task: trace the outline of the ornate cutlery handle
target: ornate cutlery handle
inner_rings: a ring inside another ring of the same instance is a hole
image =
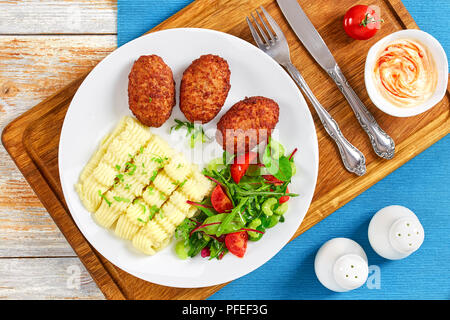
[[[344,137],[337,123],[323,107],[314,95],[303,78],[300,73],[292,63],[286,63],[284,66],[295,81],[303,91],[315,109],[324,127],[327,132],[337,145],[344,165],[347,170],[356,174],[359,176],[364,175],[366,171],[365,158],[363,154]]]
[[[379,156],[386,159],[391,159],[394,157],[395,149],[395,144],[392,138],[384,131],[383,131],[374,118],[350,86],[348,82],[337,64],[333,69],[327,71],[347,100],[353,111],[358,121],[369,137],[375,153]]]

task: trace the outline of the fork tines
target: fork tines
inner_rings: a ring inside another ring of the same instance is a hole
[[[277,39],[277,29],[281,31],[279,27],[274,20],[268,13],[263,6],[260,6],[263,16],[259,13],[258,9],[255,10],[255,15],[253,13],[249,13],[252,19],[252,22],[249,17],[245,17],[248,24],[253,37],[257,43],[258,46],[269,46],[274,43]],[[270,29],[265,21],[264,22],[263,15],[271,27]],[[258,30],[258,32],[253,25],[254,24]],[[260,22],[258,22],[258,17]],[[255,18],[256,14],[257,18]]]

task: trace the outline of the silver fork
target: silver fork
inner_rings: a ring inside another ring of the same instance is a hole
[[[290,53],[287,41],[282,31],[276,22],[267,12],[264,7],[260,6],[262,12],[275,34],[275,36],[268,27],[259,12],[255,9],[255,14],[261,22],[260,24],[257,19],[251,12],[251,17],[258,31],[257,31],[248,17],[246,19],[253,37],[258,47],[285,68],[293,79],[302,90],[313,106],[317,113],[326,131],[335,142],[339,150],[344,165],[347,170],[360,176],[365,174],[366,170],[365,159],[364,155],[344,137],[337,123],[318,101],[297,69],[292,63],[290,59]]]

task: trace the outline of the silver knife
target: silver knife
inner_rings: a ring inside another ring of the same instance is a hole
[[[393,158],[395,151],[395,144],[392,138],[382,130],[374,118],[350,86],[324,41],[296,0],[277,0],[278,5],[297,36],[306,48],[322,68],[329,74],[345,97],[352,109],[358,121],[369,137],[374,150],[377,155],[386,159]]]

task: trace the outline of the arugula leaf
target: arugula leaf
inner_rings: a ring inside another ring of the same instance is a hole
[[[187,218],[185,218],[185,219],[176,229],[175,233],[175,237],[178,241],[179,240],[189,241],[189,236],[191,231],[195,228],[197,224],[193,221]]]
[[[209,260],[215,258],[219,259],[220,254],[223,253],[225,254],[228,251],[224,242],[220,242],[216,240],[213,240],[210,246],[210,256]]]
[[[235,219],[236,215],[240,212],[242,208],[245,204],[247,202],[248,198],[242,198],[237,206],[233,208],[233,210],[228,214],[224,217],[222,222],[218,227],[216,232],[216,236],[220,236],[226,232],[233,228],[233,222]]]
[[[189,257],[193,257],[200,253],[202,249],[208,245],[209,241],[210,240],[205,240],[201,235],[199,238],[195,237],[191,237],[190,242],[190,249],[188,253]]]

